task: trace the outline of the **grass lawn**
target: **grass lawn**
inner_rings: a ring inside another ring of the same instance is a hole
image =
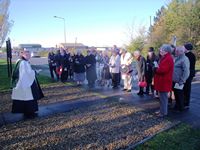
[[[199,150],[200,148],[200,129],[195,129],[190,127],[190,126],[183,124],[180,125],[168,131],[161,133],[157,135],[151,140],[137,147],[136,150]]]
[[[11,90],[10,89],[10,78],[8,78],[7,67],[7,63],[5,59],[0,59],[0,92],[3,91]],[[40,84],[43,85],[47,85],[51,83],[51,79],[49,77],[41,75],[39,75],[37,76]]]

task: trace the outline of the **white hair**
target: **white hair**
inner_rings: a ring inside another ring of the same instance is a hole
[[[171,53],[172,52],[172,48],[171,45],[167,44],[163,44],[161,47],[161,48],[163,51]]]
[[[177,48],[176,46],[176,51],[180,52],[178,53],[180,54],[184,54],[185,53],[185,49],[184,46],[178,46]]]
[[[134,53],[134,56],[140,56],[140,54],[141,54],[139,50],[135,50],[137,51],[134,51],[133,55]]]

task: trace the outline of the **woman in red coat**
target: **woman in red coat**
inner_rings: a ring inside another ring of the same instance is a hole
[[[167,44],[163,44],[161,48],[160,49],[160,53],[161,57],[159,63],[159,64],[156,62],[154,62],[155,68],[154,84],[155,90],[157,90],[159,93],[160,105],[160,109],[159,116],[166,116],[168,112],[168,91],[169,93],[172,89],[172,80],[174,65],[173,57],[171,55],[171,46]]]

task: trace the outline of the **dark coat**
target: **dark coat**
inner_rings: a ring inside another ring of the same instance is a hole
[[[153,53],[152,57],[147,56],[146,67],[146,74],[145,72],[146,81],[149,83],[153,82],[152,81],[152,79],[154,75],[154,63],[152,62],[157,61],[158,61],[158,57],[154,54]]]
[[[86,76],[87,80],[93,80],[93,81],[97,79],[96,68],[96,60],[94,55],[91,54],[85,57],[86,71]],[[89,65],[91,66],[86,66]]]
[[[48,63],[50,67],[55,67],[56,66],[55,59],[55,54],[51,52],[48,54]]]
[[[54,60],[55,58],[56,67],[60,67],[61,65],[61,55],[62,54],[58,53],[56,54]]]
[[[65,55],[61,55],[61,60],[60,60],[62,68],[64,68],[68,69],[70,65],[69,59],[70,55],[68,54],[63,54]]]
[[[136,61],[136,67],[138,75],[139,82],[140,81],[144,81],[145,79],[146,65],[146,61],[144,57],[142,56],[140,56]]]
[[[75,55],[73,60],[74,70],[75,73],[84,73],[85,71],[85,57],[82,55]]]
[[[169,53],[164,56],[164,57],[160,59],[159,67],[156,69],[154,77],[154,84],[155,90],[156,90],[160,92],[170,92],[172,89],[172,81],[174,66],[174,62],[172,57]]]
[[[195,55],[191,52],[187,52],[186,54],[185,52],[185,56],[187,56],[189,60],[190,64],[190,73],[189,78],[193,78],[195,75],[195,67],[196,59]]]

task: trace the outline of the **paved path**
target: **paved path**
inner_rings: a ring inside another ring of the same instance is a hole
[[[137,90],[138,90],[136,85],[138,84],[134,83],[133,85],[134,85],[132,93],[126,93],[121,91],[121,89],[114,90],[112,89],[107,89],[97,88],[93,91],[97,92],[106,96],[106,100],[110,100],[110,99],[122,102],[128,103],[141,108],[147,111],[155,112],[155,111],[159,109],[159,101],[151,96],[146,96],[141,97],[136,94]],[[200,76],[200,72],[198,72],[195,78],[192,86],[191,103],[190,109],[181,113],[175,113],[171,111],[169,111],[169,119],[179,120],[183,122],[191,124],[192,126],[200,128]],[[102,99],[98,99],[91,101],[86,100],[82,99],[77,101],[71,102],[65,102],[53,104],[42,106],[39,107],[38,117],[43,117],[51,115],[57,113],[67,112],[80,107],[86,107],[95,103],[103,102]],[[8,113],[0,114],[0,126],[1,126],[5,124],[11,123],[23,120],[23,115],[21,114],[13,114],[9,112]],[[46,63],[46,58],[42,59],[40,59],[39,65],[35,65],[34,68],[36,69],[40,69],[44,70],[40,74],[46,75],[50,75],[49,73],[48,66]],[[87,86],[86,86],[82,88],[87,88]]]
[[[142,96],[144,97],[137,96],[136,91],[137,93],[137,88],[135,87],[132,92],[132,93],[127,94],[127,93],[121,91],[121,89],[114,90],[112,89],[106,89],[102,90],[101,88],[97,88],[93,91],[97,92],[100,94],[105,96],[107,98],[103,98],[87,101],[89,100],[84,99],[71,102],[68,101],[59,103],[52,104],[41,106],[39,108],[38,117],[43,117],[52,115],[58,113],[66,112],[81,107],[86,107],[90,105],[92,105],[96,103],[101,103],[110,100],[114,100],[116,101],[128,103],[135,106],[145,110],[145,111],[154,112],[159,109],[159,101],[151,96]],[[193,127],[197,127],[200,128],[200,93],[199,95],[200,89],[200,81],[193,83],[192,87],[191,104],[190,109],[181,113],[177,113],[170,111],[169,112],[169,119],[178,120],[189,124],[193,126]],[[7,124],[16,122],[21,121],[24,119],[22,114],[13,114],[9,112],[7,113],[1,114],[0,119],[0,126]]]
[[[180,113],[171,112],[171,110],[169,114],[170,118],[177,120],[179,120],[185,123],[187,123],[193,126],[194,127],[200,128],[200,81],[196,82],[194,82],[192,86],[192,90],[191,99],[190,109]]]

